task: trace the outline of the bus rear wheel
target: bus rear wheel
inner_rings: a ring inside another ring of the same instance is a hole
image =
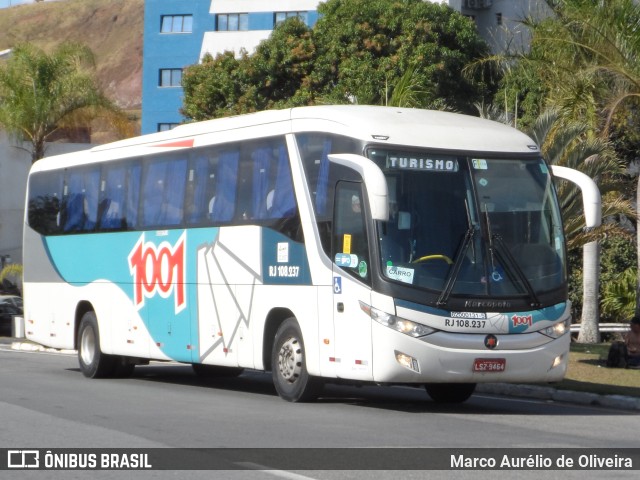
[[[78,358],[81,371],[85,377],[92,378],[104,378],[112,375],[116,366],[115,358],[109,355],[102,353],[100,349],[100,341],[98,325],[95,313],[92,310],[83,315],[78,332],[78,337],[77,341],[78,349]]]
[[[192,364],[193,371],[198,377],[207,378],[226,378],[237,377],[243,373],[244,369],[239,367],[230,367],[213,365],[203,364]]]
[[[426,390],[429,396],[437,403],[461,403],[469,399],[475,390],[476,384],[474,383],[433,383],[425,385]]]
[[[316,400],[322,389],[322,382],[320,378],[309,375],[306,368],[304,344],[301,331],[297,321],[292,317],[284,321],[277,330],[273,345],[271,363],[273,381],[277,392],[280,397],[291,402],[306,402]]]

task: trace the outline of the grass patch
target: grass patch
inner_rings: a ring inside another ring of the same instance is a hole
[[[554,387],[561,389],[612,395],[622,395],[640,397],[640,369],[629,369],[607,368],[605,363],[610,345],[609,343],[593,344],[582,344],[572,343],[570,352],[568,370],[564,380],[558,384],[554,384]]]

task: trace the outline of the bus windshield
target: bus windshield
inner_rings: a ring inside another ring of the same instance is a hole
[[[388,280],[410,284],[439,294],[438,303],[444,306],[451,295],[504,297],[525,295],[533,304],[537,304],[537,294],[560,288],[565,284],[563,230],[551,176],[544,161],[539,158],[488,158],[484,156],[451,156],[428,152],[394,150],[374,147],[367,149],[367,156],[382,168],[388,182],[390,213],[388,222],[377,222],[376,229],[381,255],[381,271]]]

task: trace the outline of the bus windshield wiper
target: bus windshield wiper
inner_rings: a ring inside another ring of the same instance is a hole
[[[515,259],[499,234],[494,235],[488,209],[485,205],[485,213],[488,237],[489,249],[491,258],[491,262],[495,269],[494,257],[497,256],[502,265],[512,277],[515,272],[515,276],[524,287],[529,297],[531,307],[537,308],[541,305],[537,296],[532,286],[516,259]]]
[[[536,308],[540,307],[541,304],[530,282],[524,273],[517,261],[513,256],[499,234],[491,234],[489,248],[496,253],[503,267],[508,268],[517,278],[527,291],[528,294],[531,301],[531,307]]]
[[[473,243],[473,239],[475,233],[475,229],[471,224],[466,232],[462,242],[462,244],[454,260],[453,266],[451,268],[445,282],[445,287],[442,292],[437,301],[437,306],[443,306],[447,304],[452,291],[460,271],[464,259],[468,250]]]

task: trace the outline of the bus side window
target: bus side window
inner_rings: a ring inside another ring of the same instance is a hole
[[[125,214],[126,210],[126,176],[127,171],[126,166],[121,163],[113,165],[107,165],[101,187],[99,208],[98,210],[100,230],[118,230],[125,229],[127,225]]]
[[[252,203],[251,208],[251,219],[258,220],[289,218],[294,216],[297,212],[289,163],[286,147],[282,141],[278,141],[275,145],[273,142],[265,145],[257,145],[251,154],[253,173],[251,192]]]
[[[141,173],[142,168],[139,159],[134,159],[118,162],[105,164],[103,171],[103,176],[100,188],[98,211],[99,231],[114,231],[134,229],[138,224],[138,216]]]
[[[250,155],[253,168],[251,195],[252,200],[251,209],[251,219],[258,220],[263,220],[267,218],[268,202],[270,191],[270,177],[273,160],[273,149],[269,144],[257,147]]]
[[[236,209],[236,196],[238,179],[239,155],[239,150],[228,150],[221,153],[218,160],[216,172],[215,191],[215,195],[211,207],[210,218],[214,224],[222,222],[229,222],[233,219]]]
[[[86,232],[95,230],[97,224],[98,206],[98,197],[100,178],[100,170],[97,166],[90,169],[83,169],[73,170],[68,173],[67,178],[61,212],[61,218],[62,228],[65,233],[69,233]]]
[[[368,246],[366,226],[362,202],[363,196],[362,187],[359,183],[340,181],[336,186],[335,194],[334,225],[332,256],[334,260],[339,255],[350,255],[355,260],[350,267],[344,267],[346,271],[364,281],[369,282],[370,278],[369,246]]]
[[[60,209],[63,187],[63,172],[60,170],[37,173],[31,176],[29,182],[28,221],[29,225],[37,232],[45,235],[60,233]]]
[[[193,150],[187,175],[185,218],[189,225],[207,226],[214,225],[241,225],[254,224],[274,229],[297,241],[302,241],[298,210],[295,197],[287,147],[283,138],[278,137],[237,144],[228,144],[213,148]]]
[[[202,224],[208,217],[212,210],[214,198],[213,184],[214,174],[211,170],[209,156],[205,153],[199,152],[192,160],[188,174],[187,183],[187,208],[186,220],[189,225],[195,225]]]
[[[281,145],[278,150],[278,158],[277,171],[274,188],[269,193],[273,193],[270,198],[267,195],[267,209],[269,218],[288,218],[293,216],[297,213],[297,209],[293,186],[289,161],[286,145]]]
[[[328,156],[332,153],[349,153],[362,154],[362,146],[352,138],[322,132],[296,133],[296,140],[302,161],[306,180],[311,197],[318,230],[322,246],[326,254],[330,256],[332,243],[334,187],[337,179],[354,180],[359,179],[358,175],[352,170],[330,162]]]
[[[183,214],[184,195],[186,184],[186,176],[187,162],[185,158],[166,158],[164,159],[152,159],[146,169],[144,182],[143,221],[143,226],[148,227],[152,226],[165,227],[177,226],[183,223]]]
[[[127,227],[130,229],[138,227],[139,209],[139,200],[141,188],[142,168],[141,161],[137,158],[130,166],[128,170],[128,175],[126,201],[126,217]]]

